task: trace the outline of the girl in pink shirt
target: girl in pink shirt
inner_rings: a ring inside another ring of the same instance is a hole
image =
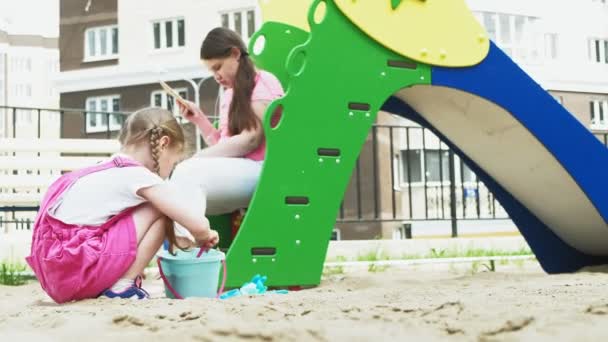
[[[104,162],[63,175],[50,186],[43,199],[35,222],[30,256],[26,258],[42,287],[52,299],[59,303],[101,296],[125,298],[148,298],[148,293],[142,289],[139,276],[167,237],[172,244],[176,244],[172,220],[179,222],[192,234],[197,245],[210,247],[218,243],[218,233],[209,229],[209,222],[201,213],[181,206],[185,199],[169,184],[164,181],[181,157],[184,147],[184,135],[180,126],[170,112],[159,108],[148,108],[136,112],[127,118],[120,135],[121,152]]]
[[[247,207],[259,179],[266,147],[262,123],[266,109],[271,102],[283,96],[284,92],[280,83],[273,74],[256,68],[247,51],[245,44],[236,32],[224,28],[215,28],[207,35],[202,44],[200,56],[202,63],[210,70],[218,84],[226,90],[220,104],[218,130],[214,127],[205,114],[193,103],[179,104],[183,116],[198,127],[208,147],[199,152],[192,158],[180,164],[172,176],[172,181],[181,186],[184,192],[190,193],[191,204],[207,214],[217,214],[231,212],[237,209]],[[178,224],[178,234],[188,235]]]

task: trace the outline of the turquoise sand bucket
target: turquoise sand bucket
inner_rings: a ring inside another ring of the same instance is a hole
[[[216,298],[223,290],[226,278],[225,254],[217,250],[213,249],[201,253],[200,249],[196,248],[188,251],[177,250],[175,255],[171,255],[167,250],[163,250],[158,256],[157,261],[160,273],[165,285],[165,293],[168,298],[177,299],[181,299],[189,297],[207,297]],[[222,265],[224,266],[224,271],[222,285],[218,292],[218,282]]]

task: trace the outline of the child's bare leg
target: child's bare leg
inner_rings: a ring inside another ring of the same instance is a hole
[[[165,238],[166,228],[168,220],[164,215],[151,205],[147,204],[137,209],[134,213],[134,220],[136,228],[138,243],[136,258],[132,265],[122,277],[128,279],[134,279],[143,272],[145,268],[149,263],[162,245]]]

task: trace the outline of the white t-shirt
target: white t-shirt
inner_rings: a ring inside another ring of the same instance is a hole
[[[143,166],[131,166],[127,167],[116,167],[90,174],[81,178],[73,184],[71,188],[67,189],[55,207],[53,215],[60,220],[68,224],[87,225],[100,225],[106,222],[112,217],[126,209],[134,207],[146,201],[145,199],[137,195],[137,190],[164,183],[163,179]]]

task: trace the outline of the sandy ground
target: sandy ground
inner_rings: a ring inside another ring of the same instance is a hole
[[[498,266],[497,272],[473,272],[471,265],[396,267],[373,273],[365,269],[351,269],[343,273],[324,276],[321,286],[284,295],[233,298],[223,301],[208,299],[168,300],[163,297],[160,280],[147,279],[144,286],[153,293],[153,299],[145,301],[98,299],[58,306],[44,295],[36,282],[20,287],[0,287],[0,340],[5,341],[105,341],[337,341],[435,341],[608,341],[608,273],[581,273],[552,276],[545,275],[534,261],[523,264]]]

